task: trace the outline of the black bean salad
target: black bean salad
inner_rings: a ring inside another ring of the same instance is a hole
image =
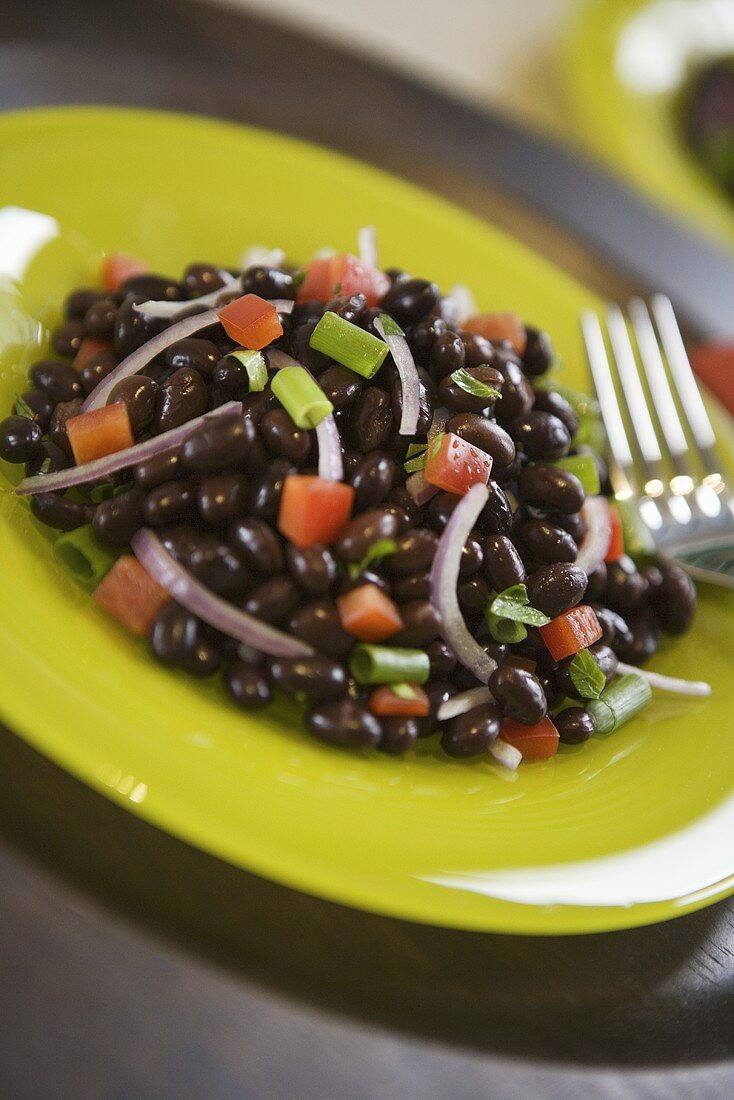
[[[647,558],[639,567],[626,553],[620,515],[609,501],[605,464],[588,444],[596,426],[588,402],[556,382],[550,337],[511,313],[477,313],[466,287],[442,294],[434,281],[378,266],[374,232],[362,230],[359,254],[321,254],[300,268],[288,267],[281,252],[246,260],[238,270],[194,262],[177,278],[162,277],[123,254],[105,258],[98,288],[73,290],[52,338],[53,356],[35,364],[10,416],[0,424],[0,457],[26,466],[17,493],[28,497],[34,517],[56,531],[56,558],[90,587],[96,603],[133,633],[147,638],[154,659],[199,677],[220,676],[234,703],[247,711],[266,706],[277,691],[303,704],[307,730],[329,744],[401,754],[434,733],[452,758],[487,754],[506,767],[554,756],[560,743],[576,744],[618,728],[649,702],[652,687],[702,695],[708,688],[639,671],[666,633],[682,634],[691,624],[697,597],[688,575],[675,565]]]

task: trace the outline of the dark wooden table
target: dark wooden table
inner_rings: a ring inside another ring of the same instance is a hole
[[[272,884],[215,860],[132,817],[59,770],[6,730],[0,731],[0,1095],[11,1097],[156,1098],[338,1098],[452,1100],[481,1097],[725,1097],[734,1091],[734,906],[726,902],[673,923],[615,934],[552,939],[481,935],[424,927],[346,909]],[[606,293],[618,296],[631,288],[616,270],[543,218],[489,184],[461,152],[482,120],[431,92],[312,42],[217,8],[131,1],[119,15],[84,0],[69,6],[38,0],[0,2],[0,108],[79,100],[183,107],[257,122],[322,140],[402,172],[504,225]],[[428,143],[416,138],[440,123]]]

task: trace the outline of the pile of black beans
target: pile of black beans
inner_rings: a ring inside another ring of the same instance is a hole
[[[245,709],[265,706],[277,690],[307,703],[306,726],[319,739],[345,746],[375,746],[389,753],[403,753],[420,737],[437,732],[436,710],[449,696],[478,684],[440,638],[438,616],[430,601],[429,573],[441,533],[460,498],[442,491],[420,508],[405,489],[408,439],[397,434],[402,405],[399,379],[390,358],[369,382],[309,347],[314,326],[327,309],[371,332],[380,313],[388,312],[404,330],[422,380],[418,440],[425,439],[436,407],[449,410],[447,428],[493,456],[489,498],[464,549],[457,597],[468,625],[499,666],[488,683],[497,705],[483,705],[442,724],[441,745],[453,757],[486,752],[505,716],[532,724],[576,693],[566,661],[554,662],[535,629],[518,645],[493,642],[483,614],[491,594],[524,582],[532,605],[552,617],[583,601],[595,607],[604,635],[590,650],[608,681],[619,660],[641,665],[655,652],[663,632],[676,634],[688,629],[695,606],[695,590],[685,572],[657,561],[638,568],[629,557],[601,567],[588,578],[574,563],[585,532],[583,487],[575,476],[548,463],[576,451],[577,414],[563,395],[537,382],[552,363],[549,336],[529,326],[524,354],[456,326],[451,304],[434,283],[390,269],[391,286],[377,310],[360,295],[299,304],[281,319],[285,333],[277,345],[309,367],[333,405],[344,448],[345,478],[355,489],[354,516],[335,545],[301,549],[287,542],[276,528],[280,494],[289,473],[317,471],[316,433],[299,429],[269,390],[250,394],[247,372],[229,353],[235,346],[218,324],[170,347],[140,374],[120,382],[109,400],[126,402],[137,442],[156,435],[233,399],[244,402],[243,417],[205,424],[177,451],[116,476],[117,495],[98,503],[77,494],[42,493],[30,498],[36,518],[62,532],[90,523],[100,544],[122,549],[143,525],[155,529],[170,553],[207,587],[258,618],[310,643],[318,653],[311,658],[242,660],[235,644],[173,602],[160,613],[151,630],[150,647],[157,661],[201,677],[220,672],[232,700]],[[180,281],[147,274],[129,278],[117,293],[78,288],[65,301],[65,318],[52,336],[54,357],[34,364],[17,413],[0,424],[0,457],[25,465],[27,475],[62,469],[73,463],[65,426],[88,395],[119,361],[171,323],[143,318],[132,306],[149,299],[190,301],[224,284],[216,265],[197,263],[187,267]],[[424,649],[431,659],[430,716],[418,719],[377,718],[366,705],[370,691],[350,678],[347,659],[355,641],[341,626],[335,597],[366,582],[378,585],[398,604],[405,628],[386,643]],[[294,271],[252,267],[244,273],[244,290],[267,298],[296,299]],[[593,734],[594,721],[580,700],[553,717],[563,742],[579,743]],[[450,376],[460,367],[501,392],[493,406],[457,386]],[[349,571],[379,538],[396,540],[396,551],[352,577]],[[79,373],[70,363],[85,337],[105,342]]]

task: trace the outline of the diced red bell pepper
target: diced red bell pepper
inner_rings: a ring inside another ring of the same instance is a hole
[[[130,256],[120,253],[113,253],[106,256],[101,264],[100,276],[102,284],[105,290],[114,291],[118,289],[125,280],[137,275],[146,274],[150,271],[149,266],[142,261]]]
[[[450,432],[439,435],[430,445],[424,472],[426,481],[448,492],[463,495],[475,484],[481,483],[486,485],[489,479],[492,467],[492,457],[456,434]]]
[[[403,623],[398,609],[394,602],[375,584],[366,583],[339,597],[336,601],[341,623],[345,631],[360,641],[374,643],[383,641],[403,628]]]
[[[311,300],[326,301],[337,295],[351,296],[357,294],[364,294],[369,308],[377,306],[390,287],[390,280],[382,271],[367,264],[350,254],[339,254],[324,258],[317,258],[306,265],[306,276],[297,293],[297,301],[302,302]]]
[[[587,605],[580,605],[553,618],[549,624],[538,628],[544,642],[554,660],[559,661],[588,647],[598,641],[602,635],[602,628],[593,609]]]
[[[121,624],[134,634],[147,636],[154,621],[162,609],[171,599],[170,593],[157,583],[147,572],[135,557],[128,554],[120,557],[93,592],[93,599],[108,613],[119,620]]]
[[[84,338],[81,343],[72,363],[75,370],[81,372],[89,361],[94,357],[104,351],[112,350],[110,342],[91,338]]]
[[[705,345],[693,348],[690,352],[690,357],[693,368],[697,375],[725,407],[734,415],[734,342]]]
[[[283,329],[280,323],[275,305],[254,294],[246,294],[226,304],[218,312],[219,319],[229,337],[246,349],[259,350],[267,346],[283,334]]]
[[[609,546],[605,558],[605,562],[617,562],[624,554],[624,544],[623,527],[620,515],[617,507],[613,505],[609,505],[609,513],[611,525],[611,530]]]
[[[386,717],[426,717],[430,710],[430,702],[426,693],[419,685],[409,684],[414,697],[408,698],[396,693],[393,687],[389,685],[384,685],[376,689],[371,695],[368,702],[369,709],[376,715]]]
[[[311,475],[289,475],[285,480],[281,496],[277,528],[298,547],[305,548],[321,543],[330,544],[338,537],[350,518],[354,496],[354,488],[341,482],[327,480]]]
[[[520,355],[524,354],[527,341],[526,330],[519,316],[513,312],[498,312],[474,315],[464,323],[463,328],[469,331],[481,335],[494,342],[509,341]]]
[[[501,728],[501,738],[521,752],[523,757],[523,762],[542,760],[548,759],[557,753],[560,738],[559,734],[550,717],[546,716],[539,723],[532,725],[524,724],[511,719],[504,719]]]
[[[95,410],[82,413],[69,419],[66,424],[67,435],[76,463],[80,465],[133,446],[135,441],[126,404],[121,401]]]

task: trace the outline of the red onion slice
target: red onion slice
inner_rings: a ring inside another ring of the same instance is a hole
[[[378,268],[378,257],[377,234],[376,227],[372,225],[359,228],[358,235],[358,251],[360,260],[364,263],[374,268]]]
[[[592,496],[587,498],[582,508],[581,513],[587,525],[587,532],[581,544],[575,564],[589,575],[595,571],[603,562],[608,551],[611,535],[611,523],[609,505],[606,499],[602,496]]]
[[[436,716],[440,722],[458,716],[486,703],[495,702],[487,686],[479,686],[454,695],[439,707]]]
[[[150,300],[139,304],[133,304],[133,309],[144,317],[152,319],[173,319],[178,316],[186,313],[194,306],[204,306],[208,308],[214,308],[231,298],[242,294],[242,279],[233,277],[228,272],[221,270],[218,275],[225,280],[225,285],[197,298],[184,301]]]
[[[467,627],[459,606],[457,594],[457,584],[463,548],[489,496],[486,485],[476,484],[461,498],[440,538],[431,572],[431,601],[441,617],[441,634],[460,662],[477,677],[481,683],[486,683],[497,664],[473,638]]]
[[[412,436],[416,435],[420,410],[420,380],[413,357],[404,335],[395,333],[386,333],[382,320],[378,318],[374,323],[377,330],[388,345],[400,378],[402,391],[402,413],[398,434]]]
[[[278,630],[244,612],[210,591],[174,560],[151,530],[144,528],[135,533],[131,541],[133,551],[143,567],[181,605],[214,628],[259,651],[276,656],[297,657],[313,655],[313,649],[305,643]]]
[[[405,488],[418,506],[421,506],[433,497],[439,491],[438,487],[428,482],[425,477],[424,471],[419,470],[409,476],[406,481]]]
[[[318,474],[321,479],[339,481],[343,480],[344,474],[342,446],[339,431],[334,417],[331,413],[321,421],[315,429],[319,447]],[[298,367],[312,373],[293,357],[278,349],[269,349],[266,354],[270,366],[274,369],[280,370],[286,367]]]
[[[214,309],[206,312],[185,317],[149,340],[126,358],[105,378],[98,385],[87,398],[83,407],[84,411],[90,411],[105,405],[110,394],[119,381],[140,371],[159,354],[179,340],[190,337],[196,332],[218,322],[218,314]]]
[[[498,736],[489,748],[489,752],[495,761],[511,771],[516,771],[523,758],[521,752],[516,747],[511,745]]]
[[[41,492],[51,492],[85,484],[91,481],[100,480],[128,467],[173,450],[181,444],[204,422],[227,415],[241,414],[242,406],[241,402],[230,402],[144,442],[87,463],[53,473],[25,478],[15,490],[18,495],[29,495]]]
[[[706,682],[698,681],[689,681],[684,679],[671,677],[636,667],[619,661],[617,668],[618,674],[633,674],[644,678],[654,688],[676,694],[687,695],[693,697],[705,697],[712,694],[712,686]]]

